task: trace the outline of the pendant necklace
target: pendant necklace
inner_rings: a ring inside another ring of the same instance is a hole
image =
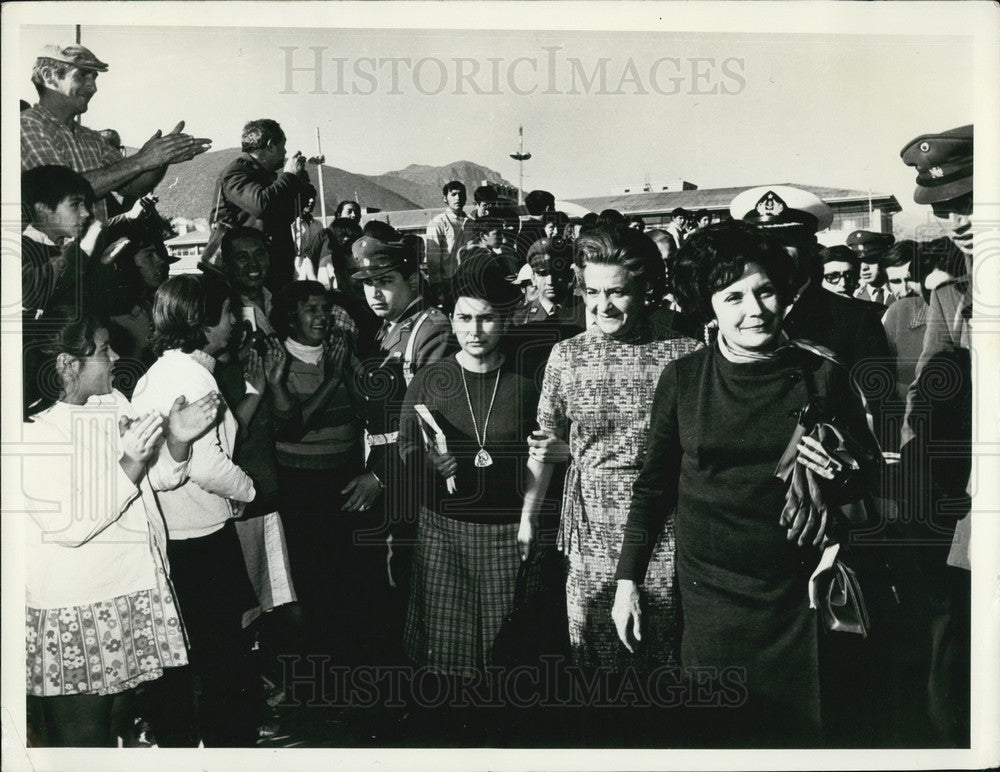
[[[497,367],[497,378],[485,420],[481,441],[478,426],[473,408],[465,374],[465,368],[460,366],[462,380],[466,398],[473,424],[479,450],[474,459],[475,466],[479,468],[489,467],[494,463],[491,456],[485,449],[486,436],[489,418],[491,414],[498,388],[501,368]]]

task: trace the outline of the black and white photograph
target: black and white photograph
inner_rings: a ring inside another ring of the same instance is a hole
[[[22,2],[2,6],[2,307],[2,729],[4,769],[983,769],[1000,765],[1000,407],[1000,8],[993,2],[454,2]]]

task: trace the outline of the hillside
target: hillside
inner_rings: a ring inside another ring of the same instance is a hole
[[[467,161],[459,161],[436,167],[426,165],[412,164],[401,170],[390,172],[374,178],[380,184],[404,196],[420,203],[423,208],[433,208],[442,206],[441,190],[444,184],[452,180],[458,180],[464,183],[468,190],[470,203],[474,189],[480,185],[483,180],[505,186],[512,185],[498,173],[487,167]]]
[[[403,170],[379,175],[360,175],[335,167],[323,165],[323,180],[328,214],[332,215],[334,207],[340,200],[356,198],[365,206],[391,211],[441,207],[441,186],[452,178],[463,181],[471,191],[485,179],[506,184],[501,176],[488,168],[464,161],[440,167],[412,165]],[[184,163],[171,166],[155,192],[160,199],[159,210],[169,218],[181,216],[191,219],[207,217],[215,202],[218,178],[222,170],[241,153],[237,147],[210,152]],[[310,176],[314,184],[318,183],[317,167],[308,166]],[[319,202],[315,212],[319,214]]]

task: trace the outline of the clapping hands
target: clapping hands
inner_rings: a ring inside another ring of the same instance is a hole
[[[266,381],[274,387],[280,385],[284,380],[289,362],[284,347],[276,337],[270,335],[266,340],[267,349],[265,353],[263,367]]]
[[[246,360],[243,366],[243,374],[246,381],[255,391],[262,394],[266,384],[265,371],[261,357],[256,350],[251,348],[246,355]]]
[[[212,426],[218,417],[221,401],[221,397],[218,392],[212,391],[196,401],[188,403],[183,395],[179,396],[173,404],[167,419],[167,425],[170,436],[177,441],[186,444],[194,441]]]
[[[152,169],[189,160],[202,153],[206,152],[211,146],[211,140],[207,138],[196,138],[182,132],[185,124],[181,120],[171,132],[165,135],[158,129],[136,154],[147,162],[147,168]]]
[[[324,370],[327,378],[339,376],[346,360],[347,360],[350,350],[345,334],[338,328],[332,326],[324,344]]]
[[[156,450],[163,435],[164,418],[155,411],[151,411],[133,420],[123,415],[119,420],[119,432],[122,443],[124,457],[135,464],[144,465],[152,456]]]

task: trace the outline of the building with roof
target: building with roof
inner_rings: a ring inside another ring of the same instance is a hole
[[[661,227],[671,220],[670,212],[679,206],[693,212],[704,208],[713,214],[713,219],[727,219],[729,215],[729,204],[739,193],[757,185],[721,188],[699,189],[686,182],[689,188],[664,191],[617,193],[605,196],[571,199],[567,202],[597,214],[606,209],[615,209],[627,216],[641,216],[649,228]],[[819,240],[825,245],[842,244],[851,231],[861,229],[892,234],[894,215],[902,210],[894,195],[875,192],[790,183],[779,183],[804,189],[813,193],[830,205],[834,213],[833,222],[829,229],[819,234]],[[374,217],[387,222],[401,232],[423,234],[429,221],[444,208],[377,213]]]
[[[178,262],[172,264],[170,270],[171,274],[184,273],[189,273],[197,270],[197,264],[209,240],[210,230],[196,228],[166,241],[164,243],[168,253],[172,258],[178,258]]]
[[[576,199],[572,201],[597,213],[605,209],[615,209],[627,216],[641,216],[648,227],[659,227],[671,221],[670,212],[679,206],[691,212],[704,209],[712,213],[714,219],[727,219],[729,215],[729,203],[740,193],[757,185],[736,187],[680,190],[668,192],[645,192]],[[841,244],[851,231],[862,229],[891,234],[893,230],[892,217],[902,209],[895,197],[890,194],[790,183],[775,183],[799,188],[813,193],[833,208],[834,219],[829,229],[819,234],[819,240],[826,245]]]

